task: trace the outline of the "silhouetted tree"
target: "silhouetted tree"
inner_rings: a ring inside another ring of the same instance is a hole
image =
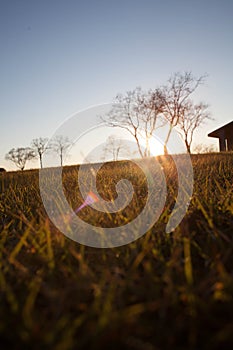
[[[14,148],[12,149],[6,154],[5,159],[8,160],[12,161],[19,169],[23,171],[25,167],[27,161],[32,159],[36,157],[34,150],[33,150],[29,147],[25,147],[27,148]]]
[[[43,167],[42,160],[43,155],[48,148],[47,144],[48,142],[48,138],[44,138],[40,137],[40,138],[33,139],[31,145],[35,152],[38,156],[39,157],[40,165],[41,169]]]
[[[107,139],[106,144],[104,148],[104,155],[111,154],[114,161],[117,161],[118,159],[120,150],[122,146],[120,140],[117,140],[115,136],[114,135],[110,135]]]
[[[128,131],[134,138],[136,142],[140,156],[142,157],[146,157],[150,155],[150,146],[149,142],[155,129],[159,127],[158,122],[161,122],[161,114],[162,108],[161,103],[161,99],[158,98],[157,93],[150,90],[147,92],[142,91],[141,88],[136,88],[135,90],[127,92],[125,95],[121,94],[117,94],[113,107],[110,112],[100,118],[109,126],[122,128]],[[144,151],[141,145],[141,140],[144,140],[146,146]]]
[[[104,160],[106,156],[107,155],[111,155],[113,160],[116,161],[119,159],[119,154],[121,153],[125,155],[125,156],[129,156],[131,152],[130,151],[126,144],[123,143],[123,140],[117,139],[118,138],[114,135],[111,135],[107,138],[106,143],[106,144],[104,148]]]
[[[194,153],[201,154],[206,153],[210,153],[217,152],[218,151],[216,145],[212,145],[214,144],[208,145],[204,144],[200,143],[202,144],[198,144],[193,147],[193,148]]]
[[[60,159],[60,163],[61,167],[63,166],[63,162],[65,154],[67,154],[68,148],[70,147],[71,143],[68,137],[66,137],[62,135],[57,135],[51,142],[49,146],[53,151],[59,155]]]
[[[185,143],[186,147],[188,153],[191,153],[191,146],[193,139],[193,135],[196,130],[208,119],[212,119],[208,110],[208,105],[203,103],[195,104],[192,103],[192,101],[186,101],[185,106],[184,104],[179,112],[179,119],[178,124],[180,131],[180,133]]]
[[[167,154],[167,146],[173,127],[177,126],[179,123],[182,109],[183,110],[186,103],[189,98],[204,81],[206,77],[205,75],[201,76],[197,78],[193,76],[191,72],[179,73],[181,72],[177,72],[170,77],[166,85],[161,87],[156,90],[159,97],[161,101],[161,106],[163,106],[163,114],[169,125],[169,129],[165,140],[164,147],[164,153]]]

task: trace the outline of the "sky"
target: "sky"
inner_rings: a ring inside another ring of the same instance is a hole
[[[232,120],[233,100],[233,42],[232,38],[233,28],[233,0],[227,0],[162,0],[120,0],[116,1],[42,0],[0,0],[0,167],[15,169],[14,165],[5,160],[5,155],[12,147],[28,147],[34,137],[51,137],[55,131],[70,115],[95,105],[112,102],[117,93],[123,93],[140,85],[143,89],[155,88],[164,83],[175,72],[191,71],[196,76],[208,74],[206,84],[199,89],[196,98],[209,104],[212,116],[215,120],[205,125],[196,133],[195,143],[217,144],[217,140],[208,138],[206,134]],[[82,122],[85,129],[85,117]]]

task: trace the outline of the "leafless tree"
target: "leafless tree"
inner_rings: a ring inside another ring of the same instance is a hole
[[[49,146],[53,151],[59,155],[60,159],[60,164],[62,168],[63,164],[64,157],[67,153],[69,146],[70,148],[71,143],[68,137],[66,137],[62,135],[57,135],[51,142]]]
[[[130,153],[129,147],[122,142],[122,140],[118,139],[117,138],[115,135],[111,135],[107,138],[106,143],[106,144],[104,148],[104,156],[103,158],[105,159],[107,155],[111,155],[113,160],[116,161],[119,159],[119,154],[124,152],[125,157],[126,156],[129,156],[131,152]]]
[[[203,103],[195,104],[194,105],[192,101],[188,100],[182,107],[180,111],[179,112],[179,118],[178,125],[180,132],[180,134],[184,140],[186,147],[188,153],[191,153],[191,144],[192,146],[194,132],[208,119],[212,119],[208,110],[208,105]]]
[[[217,152],[217,147],[214,145],[213,144],[209,145],[204,144],[200,143],[202,144],[198,144],[193,147],[193,149],[194,153],[201,154],[206,153],[210,153]]]
[[[165,140],[164,147],[164,153],[167,154],[167,145],[173,128],[179,124],[181,113],[187,101],[190,97],[205,80],[206,75],[201,76],[197,78],[190,72],[181,73],[177,72],[171,76],[166,85],[163,86],[157,89],[157,94],[161,101],[161,106],[163,106],[163,114],[169,125],[169,129]]]
[[[161,114],[162,108],[161,103],[161,99],[157,97],[157,92],[153,92],[152,90],[145,92],[140,88],[136,88],[135,90],[127,92],[125,95],[121,94],[116,95],[114,106],[109,113],[101,118],[108,126],[122,128],[128,131],[134,138],[136,142],[139,153],[142,158],[150,155],[150,146],[149,142],[156,128],[160,127],[162,125]],[[140,140],[144,140],[145,144],[144,151]]]
[[[121,151],[122,146],[120,140],[117,140],[115,136],[114,135],[110,135],[107,140],[104,149],[104,158],[107,154],[111,154],[113,160],[116,161],[118,160],[120,149]]]
[[[40,138],[33,139],[31,145],[37,155],[38,155],[40,163],[40,167],[42,168],[43,166],[42,161],[43,155],[48,148],[47,144],[48,142],[48,138],[44,138],[40,137]]]
[[[12,161],[17,167],[23,171],[25,167],[27,161],[32,159],[36,157],[34,150],[29,147],[25,147],[27,148],[14,148],[12,149],[6,154],[5,159],[8,160]]]

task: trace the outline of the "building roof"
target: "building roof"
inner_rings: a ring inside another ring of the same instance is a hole
[[[217,138],[221,137],[223,131],[228,129],[232,129],[233,127],[233,121],[231,121],[231,122],[215,130],[208,134],[209,137],[217,137]]]

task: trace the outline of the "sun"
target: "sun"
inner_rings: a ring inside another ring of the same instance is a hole
[[[165,152],[164,151],[162,143],[159,142],[156,138],[152,137],[149,141],[150,150],[151,156],[156,156],[161,155]]]
[[[154,156],[163,155],[164,153],[164,148],[162,143],[153,136],[149,139],[150,155],[150,156]],[[146,144],[145,138],[144,138],[140,136],[139,139],[140,145],[143,152],[145,151],[143,150],[147,147]]]

